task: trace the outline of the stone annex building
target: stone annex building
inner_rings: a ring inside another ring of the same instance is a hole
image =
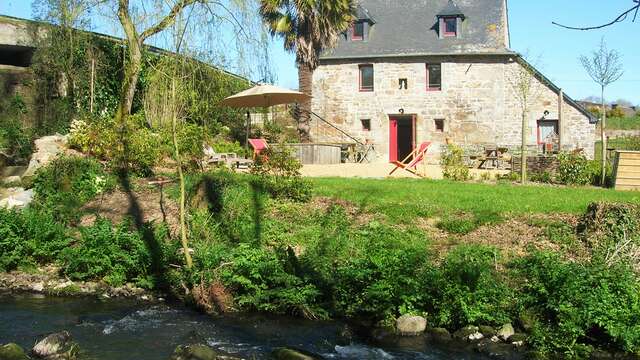
[[[516,149],[520,147],[522,123],[520,105],[512,84],[515,73],[528,63],[510,48],[510,39],[507,0],[361,0],[358,5],[357,20],[341,39],[335,48],[323,54],[318,68],[313,75],[312,111],[346,133],[375,146],[375,162],[401,160],[419,143],[429,141],[433,143],[430,153],[437,155],[447,141],[467,147],[490,145]],[[528,113],[529,131],[529,148],[541,151],[547,143],[565,149],[582,148],[589,157],[593,157],[597,119],[535,69],[535,98]],[[339,142],[335,133],[322,130],[317,118],[312,124],[311,135],[314,142]]]

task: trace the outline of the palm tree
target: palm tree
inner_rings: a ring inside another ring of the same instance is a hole
[[[278,36],[284,38],[284,46],[287,51],[295,52],[299,83],[299,91],[312,96],[312,81],[313,73],[318,66],[320,55],[322,51],[335,45],[340,34],[347,30],[354,20],[355,6],[354,0],[261,0],[260,12],[272,36]],[[302,142],[310,141],[309,133],[310,129],[310,115],[311,105],[310,100],[300,104],[300,111],[298,117],[298,131]]]

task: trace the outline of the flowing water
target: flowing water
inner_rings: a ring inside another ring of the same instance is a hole
[[[93,359],[107,360],[114,359],[168,359],[178,344],[205,343],[219,350],[248,359],[267,359],[274,348],[282,346],[291,346],[319,354],[329,359],[486,359],[481,356],[462,349],[436,347],[423,341],[408,340],[403,342],[396,341],[383,345],[371,343],[365,340],[355,340],[344,346],[339,345],[340,341],[337,334],[344,324],[337,322],[315,322],[283,317],[261,316],[228,316],[215,318],[178,306],[141,304],[125,300],[82,298],[56,298],[27,295],[2,295],[0,299],[0,344],[15,342],[27,349],[31,348],[36,340],[52,332],[68,330],[83,351]]]

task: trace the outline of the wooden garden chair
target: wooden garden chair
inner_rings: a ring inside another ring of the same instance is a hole
[[[268,147],[268,145],[265,139],[248,139],[249,143],[252,147],[254,150],[253,158],[256,159],[256,157],[266,150]]]
[[[417,167],[424,159],[426,153],[432,142],[423,142],[415,149],[405,158],[401,161],[394,161],[391,163],[395,165],[395,167],[388,175],[392,175],[396,170],[401,169],[405,170],[417,176],[424,177],[417,172]]]

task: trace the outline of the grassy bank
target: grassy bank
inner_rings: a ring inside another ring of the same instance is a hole
[[[607,119],[606,129],[611,130],[640,130],[640,116],[634,116],[636,117],[616,118],[611,118]]]
[[[420,217],[440,217],[463,212],[479,216],[494,215],[506,217],[528,214],[547,214],[560,213],[579,214],[584,212],[589,204],[596,201],[604,201],[617,202],[622,201],[640,203],[640,194],[594,188],[539,186],[524,186],[507,183],[499,184],[463,183],[444,181],[393,179],[376,180],[372,179],[351,179],[325,178],[312,180],[316,195],[343,199],[355,204],[363,211],[385,215],[393,222],[408,223]]]

